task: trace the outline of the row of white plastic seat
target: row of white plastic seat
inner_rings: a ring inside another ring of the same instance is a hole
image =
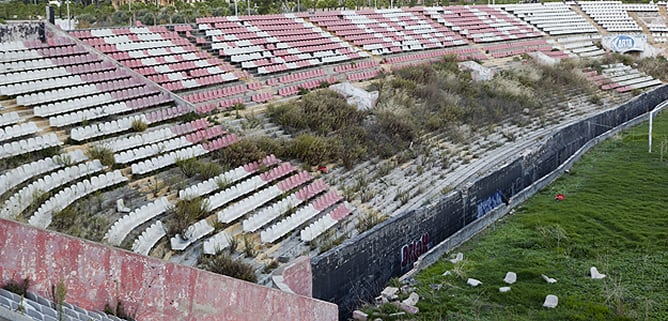
[[[20,50],[27,49],[23,42],[24,41],[8,41],[0,43],[0,51],[7,51]]]
[[[109,116],[131,111],[132,109],[128,108],[125,102],[118,102],[107,105],[80,110],[70,113],[49,117],[49,125],[53,127],[62,127],[76,124]]]
[[[303,229],[300,233],[300,239],[306,242],[310,242],[312,241],[321,234],[335,225],[338,221],[334,220],[330,215],[325,215],[320,218]]]
[[[111,140],[103,143],[101,145],[115,153],[124,150],[137,147],[148,144],[154,143],[172,138],[176,136],[170,128],[160,128],[162,129],[148,131],[123,138]]]
[[[242,179],[252,174],[252,173],[245,170],[243,166],[236,167],[238,168],[230,170],[215,177],[199,183],[198,184],[189,186],[184,189],[179,191],[179,198],[181,199],[188,200],[208,194],[218,189],[222,186],[233,184]]]
[[[295,212],[295,213],[273,225],[261,232],[261,239],[263,243],[272,243],[303,224],[321,212],[321,211],[342,199],[334,190],[332,190],[317,198],[311,203]]]
[[[190,186],[183,190],[179,190],[179,198],[188,200],[208,194],[221,188],[221,186],[228,186],[258,171],[261,166],[271,167],[281,161],[272,154],[266,156],[262,159],[255,162],[244,165],[197,184]]]
[[[95,160],[63,168],[53,173],[44,176],[24,187],[18,191],[5,201],[1,216],[6,217],[15,217],[31,205],[41,194],[49,192],[61,186],[70,182],[100,171],[105,168],[96,158]]]
[[[125,51],[142,50],[163,47],[179,47],[170,40],[156,40],[158,41],[134,42],[130,42],[115,44],[115,48],[119,51]]]
[[[166,236],[166,230],[162,222],[158,220],[141,233],[133,243],[132,248],[133,252],[148,256],[150,251],[160,239]]]
[[[42,159],[13,168],[1,175],[0,176],[0,196],[9,190],[19,185],[33,177],[60,168],[64,166],[78,163],[88,159],[81,150],[76,150],[71,152]]]
[[[188,227],[184,235],[178,234],[170,239],[171,249],[179,251],[184,250],[193,243],[198,240],[214,231],[214,228],[204,219]]]
[[[0,52],[0,62],[10,62],[19,60],[36,59],[43,57],[37,50],[19,50],[17,51]]]
[[[243,216],[249,212],[254,210],[264,205],[264,204],[281,195],[282,191],[275,185],[256,192],[250,196],[240,200],[232,205],[225,208],[217,213],[218,221],[228,224]]]
[[[249,193],[267,184],[267,181],[262,180],[259,176],[254,176],[249,179],[238,183],[219,192],[208,197],[206,203],[207,207],[206,210],[211,211],[224,205],[231,201]]]
[[[61,87],[67,87],[85,83],[78,74],[69,76],[45,79],[27,82],[6,85],[0,86],[0,95],[17,95],[32,92]]]
[[[108,44],[118,44],[136,42],[126,35],[115,35],[113,36],[107,36],[103,37],[104,41]],[[144,34],[137,34],[138,41],[154,41],[165,40],[160,34],[156,33],[148,33]]]
[[[35,106],[33,110],[35,115],[41,117],[47,117],[72,111],[82,109],[93,106],[115,102],[117,99],[108,92],[75,98],[73,98],[44,105]],[[137,92],[143,88],[136,88]]]
[[[132,230],[154,218],[164,213],[168,210],[173,207],[166,197],[160,197],[154,201],[144,205],[125,215],[116,221],[109,229],[103,237],[103,241],[118,247]]]
[[[0,127],[2,126],[11,125],[17,123],[20,119],[20,118],[17,112],[13,111],[8,113],[0,114]]]
[[[178,55],[182,55],[181,57],[185,60],[194,60],[193,55],[197,56],[193,53],[189,53],[185,48],[181,47],[157,47],[155,48],[144,49],[138,50],[133,50],[125,51],[131,58],[140,59],[145,59],[146,56],[155,56]]]
[[[3,72],[11,70],[26,70],[43,68],[47,68],[57,66],[50,58],[44,58],[42,59],[24,60],[18,61],[4,62],[0,62],[0,72]]]
[[[70,133],[71,138],[76,141],[84,141],[92,138],[109,135],[129,130],[132,128],[133,122],[140,121],[146,124],[150,123],[144,114],[137,116],[133,116],[98,124],[94,124],[82,127],[73,128]]]
[[[32,81],[47,78],[61,77],[66,76],[71,74],[63,67],[55,67],[57,68],[42,69],[14,72],[4,74],[0,74],[0,83],[4,84],[21,82],[28,81]]]
[[[101,92],[118,90],[122,90],[121,93],[126,92],[131,89],[138,90],[146,94],[156,91],[145,86],[143,81],[136,78],[120,78],[93,85],[91,84],[85,84],[69,87],[49,90],[45,90],[35,93],[24,95],[20,95],[16,97],[16,103],[25,106],[41,104],[49,104],[52,102],[64,99],[69,99],[97,94]],[[139,86],[139,88],[131,88]]]
[[[242,222],[242,225],[244,232],[253,232],[271,222],[282,215],[290,209],[298,207],[302,202],[307,201],[310,197],[325,191],[329,186],[321,180],[317,180],[298,191],[263,209],[257,213],[249,217]],[[300,197],[300,195],[307,195],[307,197]]]
[[[209,152],[200,145],[196,145],[175,151],[170,152],[170,153],[136,163],[131,166],[133,176],[134,175],[141,175],[161,169],[168,166],[174,165],[178,159],[183,160],[200,156]]]
[[[41,90],[40,92],[17,96],[16,100],[17,104],[26,106],[30,105],[37,104],[80,96],[90,95],[98,93],[99,89],[95,85],[89,84],[77,86],[72,86],[65,88],[61,88],[53,90]]]
[[[307,242],[313,241],[317,237],[332,227],[344,217],[348,215],[351,211],[348,205],[344,203],[339,206],[330,212],[318,219],[314,222],[310,224],[306,227],[300,232],[300,240]]]
[[[114,171],[92,177],[90,180],[87,179],[74,185],[69,186],[62,190],[42,204],[39,208],[30,218],[28,224],[42,228],[46,228],[51,224],[52,216],[55,212],[60,211],[79,199],[95,192],[118,184],[129,180],[121,174],[120,170]]]
[[[0,146],[0,159],[7,158],[48,148],[62,145],[63,144],[53,132],[49,134],[45,135],[4,144]]]
[[[35,123],[31,122],[26,122],[28,123],[23,123],[17,124],[3,128],[0,128],[0,141],[10,140],[19,137],[29,135],[36,133],[38,129]]]
[[[125,164],[133,162],[137,160],[142,159],[171,151],[192,145],[183,135],[169,140],[156,143],[150,145],[124,151],[114,154],[115,161],[121,164]]]
[[[266,229],[260,233],[262,243],[271,243],[275,241],[288,233],[298,226],[311,219],[319,213],[311,204],[301,208],[291,215]]]

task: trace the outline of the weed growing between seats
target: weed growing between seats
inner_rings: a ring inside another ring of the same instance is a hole
[[[589,152],[564,176],[537,194],[513,214],[498,222],[454,252],[464,252],[465,261],[455,266],[444,258],[418,275],[419,313],[414,319],[422,320],[668,320],[668,288],[668,218],[665,207],[668,202],[668,161],[662,159],[657,145],[652,154],[647,153],[647,124],[634,128],[612,138]],[[668,135],[668,114],[657,116],[653,137],[658,141]],[[507,271],[516,271],[518,280],[509,293],[499,293],[499,287],[508,286],[502,280]],[[559,296],[559,305],[554,309],[543,308],[542,304],[547,294]],[[593,265],[608,276],[601,280],[589,279],[589,269]],[[481,280],[483,284],[473,289],[465,283],[468,276]],[[548,284],[542,279],[541,274],[557,279],[557,284]],[[557,193],[566,195],[563,201],[554,200]],[[441,290],[432,290],[432,284],[442,284]],[[451,276],[441,276],[447,270],[453,271]]]

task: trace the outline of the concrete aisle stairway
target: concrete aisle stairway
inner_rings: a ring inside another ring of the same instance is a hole
[[[627,11],[628,15],[633,18],[637,25],[641,28],[643,33],[647,35],[648,42],[651,44],[655,44],[655,41],[652,33],[647,27],[644,21],[635,12]]]

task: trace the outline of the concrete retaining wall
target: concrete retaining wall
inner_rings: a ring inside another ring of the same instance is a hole
[[[103,310],[107,303],[113,305],[120,299],[128,312],[139,320],[233,320],[237,321],[274,320],[292,321],[297,320],[338,320],[338,310],[336,305],[307,297],[288,293],[228,277],[189,267],[166,262],[49,231],[42,230],[19,223],[0,219],[0,286],[11,280],[30,279],[30,290],[48,298],[52,286],[62,280],[67,288],[66,301],[89,310]]]
[[[557,129],[542,141],[542,145],[534,150],[525,151],[515,159],[489,175],[470,178],[466,184],[444,197],[434,205],[403,213],[319,256],[312,259],[313,273],[313,296],[339,304],[341,317],[347,317],[358,303],[372,299],[391,277],[405,274],[413,268],[416,261],[419,266],[427,265],[442,253],[466,240],[503,215],[513,206],[517,205],[560,175],[586,150],[604,138],[603,134],[611,135],[613,129],[636,123],[654,107],[668,98],[668,86],[662,86],[651,92],[643,94],[618,107],[572,123]],[[427,244],[418,241],[427,238]],[[433,247],[445,241],[444,245]],[[424,259],[424,253],[431,253]]]

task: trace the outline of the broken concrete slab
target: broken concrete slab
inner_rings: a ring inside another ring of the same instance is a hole
[[[515,272],[507,272],[504,278],[504,282],[508,284],[513,284],[516,282],[517,278],[517,276]]]
[[[357,320],[362,321],[366,321],[369,315],[359,310],[354,310],[352,316],[354,320]]]
[[[419,311],[420,310],[416,307],[404,304],[402,302],[396,301],[391,303],[410,314],[417,314]]]
[[[419,299],[420,298],[418,294],[414,292],[412,292],[407,299],[403,300],[402,303],[409,305],[414,306],[418,303]]]
[[[483,283],[479,280],[471,278],[468,278],[467,283],[473,287],[477,287],[479,285]]]
[[[555,308],[558,304],[558,297],[555,295],[550,295],[547,295],[544,302],[543,307],[551,308]]]

